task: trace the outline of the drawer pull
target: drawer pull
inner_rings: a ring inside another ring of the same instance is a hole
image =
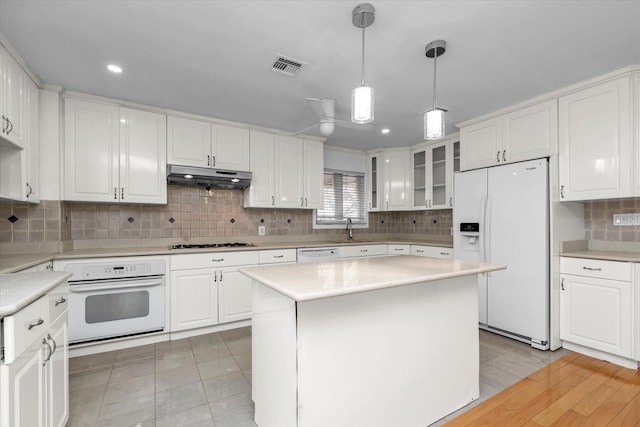
[[[369,251],[366,249],[361,249],[360,251],[361,253],[365,253]]]
[[[602,271],[602,268],[594,268],[583,266],[584,271],[585,270],[594,271]]]
[[[398,251],[402,251],[405,249],[400,248],[396,248],[393,250]]]
[[[284,258],[284,255],[274,255],[273,258],[275,259],[279,259]]]
[[[47,340],[44,338],[43,337],[42,344],[47,346],[49,350],[48,356],[45,359],[42,363],[42,366],[45,366],[50,359],[53,353],[53,349],[52,348],[49,344]]]
[[[440,255],[446,256],[450,255],[449,253],[445,252],[440,252]]]
[[[30,330],[35,327],[43,324],[44,322],[44,320],[42,318],[38,317],[38,318],[36,321],[29,323],[28,330]]]
[[[67,300],[63,297],[60,298],[60,299],[55,302],[54,306],[59,306],[57,305],[62,304],[66,302]]]
[[[224,258],[220,258],[222,259],[212,259],[212,262],[220,262],[224,261]]]
[[[416,249],[416,252],[419,253],[424,253],[424,250],[418,249]]]

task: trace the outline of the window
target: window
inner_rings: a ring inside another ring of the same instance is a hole
[[[347,219],[350,217],[354,226],[367,227],[367,213],[365,207],[365,178],[363,173],[331,170],[325,170],[323,192],[324,208],[315,210],[315,215],[314,228],[343,228]]]

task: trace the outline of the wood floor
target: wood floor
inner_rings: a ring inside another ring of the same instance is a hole
[[[570,427],[605,426],[636,427],[640,426],[640,370],[627,369],[604,361],[575,353],[571,353],[534,373],[489,399],[472,408],[446,424],[447,427],[470,426],[525,426],[529,427],[550,426]]]

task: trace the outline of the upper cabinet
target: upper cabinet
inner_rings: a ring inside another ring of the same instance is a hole
[[[634,74],[633,79],[634,110],[635,132],[634,130],[635,148],[635,155],[634,162],[635,168],[634,177],[635,197],[640,197],[640,72]],[[640,273],[640,268],[637,269]]]
[[[460,132],[461,170],[468,170],[533,159],[548,156],[556,152],[557,142],[557,103],[555,99],[516,110],[497,117],[466,126],[462,126]]]
[[[383,183],[382,160],[382,150],[368,153],[367,160],[367,184],[369,204],[369,211],[378,211],[383,210],[382,203]]]
[[[447,140],[442,140],[430,145],[420,145],[413,148],[411,152],[413,179],[413,209],[445,209],[453,207],[453,173],[460,171],[460,158],[459,137]]]
[[[314,209],[322,206],[323,176],[324,171],[323,162],[323,143],[319,141],[304,140],[297,138],[252,131],[250,139],[250,150],[252,181],[251,186],[245,190],[245,207],[269,207]]]
[[[27,121],[25,151],[25,168],[24,172],[25,176],[24,193],[24,199],[29,202],[36,203],[40,201],[39,164],[40,153],[39,152],[39,88],[31,80],[27,80],[25,85],[27,116],[26,114]]]
[[[410,152],[410,148],[394,148],[369,152],[367,169],[368,177],[368,185],[369,211],[394,211],[411,209],[413,195],[411,191],[412,185]]]
[[[166,186],[166,115],[122,107],[116,105],[73,99],[65,99],[65,137],[64,146],[65,168],[64,188],[65,200],[103,202],[150,203],[165,204],[167,199]]]
[[[208,167],[223,169],[246,171],[250,170],[250,135],[249,130],[178,117],[169,116],[167,124],[168,134],[168,152],[167,157],[168,163],[186,166]]]
[[[1,45],[0,47],[0,74],[1,78],[0,91],[0,110],[2,119],[1,124],[1,137],[19,147],[24,147],[24,143],[26,127],[27,104],[25,87],[26,83],[29,78],[14,59]]]
[[[559,178],[560,200],[583,200],[633,197],[632,162],[633,164],[632,131],[631,75],[622,77],[576,91],[559,98]]]

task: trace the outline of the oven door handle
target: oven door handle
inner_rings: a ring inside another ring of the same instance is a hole
[[[163,284],[164,280],[139,280],[141,281],[125,282],[121,282],[115,281],[99,283],[77,284],[69,286],[69,291],[74,293],[98,291],[101,290],[115,290],[129,288],[144,288],[148,287],[159,286]]]

